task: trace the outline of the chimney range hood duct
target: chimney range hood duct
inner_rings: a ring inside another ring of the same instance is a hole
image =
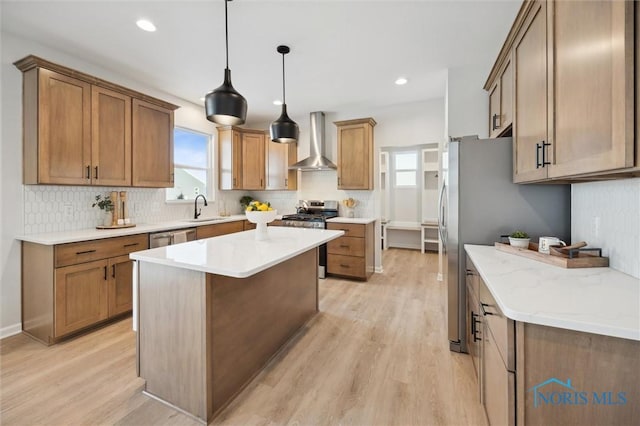
[[[325,152],[325,117],[323,112],[319,111],[310,113],[310,155],[309,157],[290,166],[289,169],[292,169],[306,171],[321,171],[337,169],[337,166],[324,156]]]

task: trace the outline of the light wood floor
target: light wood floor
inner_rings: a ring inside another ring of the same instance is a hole
[[[437,255],[392,248],[383,252],[384,274],[376,274],[366,283],[329,279],[320,282],[320,312],[211,424],[219,425],[486,425],[486,419],[477,398],[477,385],[469,356],[449,352],[445,320],[445,283],[436,281]],[[141,394],[143,380],[135,377],[135,339],[128,319],[94,332],[48,348],[22,335],[14,336],[0,341],[0,425],[72,425],[105,424],[132,425],[197,425],[195,421]]]

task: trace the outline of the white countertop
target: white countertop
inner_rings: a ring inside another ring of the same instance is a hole
[[[241,232],[169,246],[131,253],[130,257],[136,260],[238,278],[244,278],[262,271],[311,249],[343,235],[344,231],[272,226],[268,230],[269,239],[262,241],[255,240],[255,230]]]
[[[336,218],[327,219],[327,222],[334,223],[360,224],[368,224],[376,221],[376,219],[374,218],[358,218],[338,217],[334,217]]]
[[[151,224],[138,224],[134,227],[129,228],[111,229],[97,229],[93,228],[71,231],[66,231],[25,235],[17,236],[16,239],[45,245],[52,245],[114,237],[144,233],[163,231],[188,228],[194,228],[198,226],[245,220],[246,216],[242,214],[240,215],[234,215],[218,219],[204,220],[200,220],[196,222],[189,221],[189,219]]]
[[[513,320],[536,324],[635,340],[640,340],[640,280],[610,268],[586,268],[566,269],[519,256],[499,251],[492,246],[466,245],[465,249],[504,314]]]

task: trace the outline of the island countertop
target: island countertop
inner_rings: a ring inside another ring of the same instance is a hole
[[[255,239],[255,230],[240,232],[221,236],[131,253],[130,257],[136,260],[236,278],[245,278],[267,269],[286,260],[343,235],[344,231],[286,227],[268,227],[268,240],[259,241]]]
[[[491,246],[466,245],[465,249],[480,275],[502,311],[507,317],[517,321],[634,340],[640,340],[640,280],[610,268],[586,268],[566,269],[500,251]]]

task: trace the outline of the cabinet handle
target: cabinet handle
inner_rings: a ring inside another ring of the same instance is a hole
[[[495,314],[491,312],[488,312],[483,308],[488,307],[489,307],[489,305],[484,303],[481,303],[481,306],[483,315],[487,316],[488,315],[495,315]]]
[[[492,130],[495,130],[499,128],[498,124],[497,126],[497,121],[499,117],[498,114],[494,114],[492,118]]]
[[[236,179],[234,176],[233,181],[233,186],[235,189],[236,185]]]
[[[92,249],[94,250],[90,250],[84,251],[76,252],[76,255],[80,255],[84,254],[95,253],[96,251],[96,249]]]
[[[472,327],[473,341],[476,342],[483,340],[477,336],[478,329],[476,325],[480,323],[480,321],[476,319],[479,315],[474,313],[472,310],[472,320],[471,325]]]
[[[95,178],[97,181],[98,177],[98,166],[95,166]]]
[[[341,267],[346,268],[350,268],[350,266],[349,265],[341,264],[340,265]]]
[[[542,149],[541,147],[542,153],[542,167],[546,166],[552,164],[546,160],[546,150],[545,148],[551,145],[551,143],[547,143],[544,141],[542,141]]]
[[[104,280],[107,280],[107,266],[104,266]]]
[[[342,244],[338,247],[347,248],[350,246],[348,245]]]
[[[337,178],[338,187],[340,184],[340,179],[341,179],[339,175]]]
[[[537,169],[543,166],[542,165],[540,162],[540,149],[543,147],[539,144],[536,144],[536,169]]]
[[[139,243],[129,243],[131,244],[126,244],[122,247],[126,247],[125,248],[139,245]]]
[[[90,167],[88,164],[86,167],[86,179],[89,180],[90,178]]]
[[[473,271],[469,269],[466,269],[466,276],[471,276],[475,275]]]
[[[288,178],[285,178],[284,182],[284,186],[287,187],[288,187]]]
[[[263,180],[261,177],[260,182],[260,187],[263,188]]]
[[[115,265],[116,264],[112,265],[112,278],[115,278]]]

